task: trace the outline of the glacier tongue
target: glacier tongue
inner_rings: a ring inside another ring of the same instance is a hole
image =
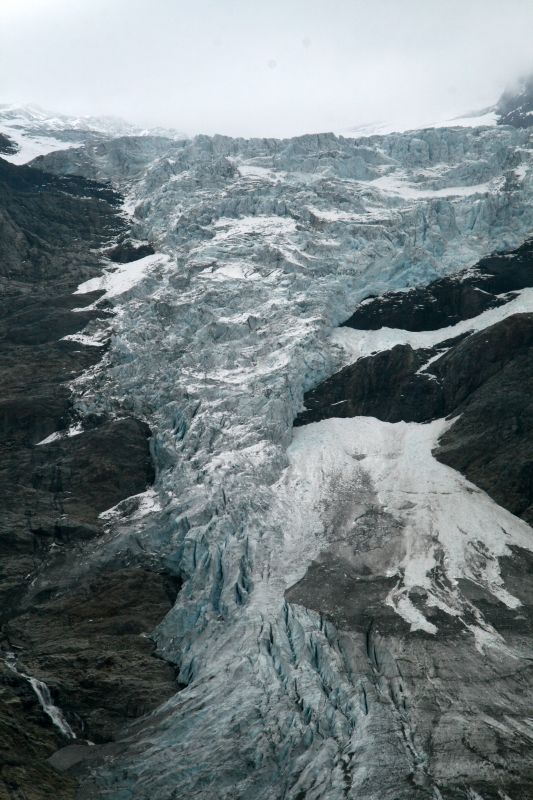
[[[132,519],[114,515],[107,542],[93,558],[113,557],[139,545],[178,567],[186,581],[176,604],[156,631],[160,651],[180,666],[180,680],[190,685],[126,735],[124,752],[96,770],[85,797],[246,799],[434,798],[453,777],[453,764],[462,763],[462,780],[492,779],[496,769],[446,743],[463,729],[476,747],[474,726],[462,715],[462,704],[475,702],[475,695],[452,683],[461,657],[466,678],[475,682],[483,650],[495,681],[516,669],[523,652],[506,648],[483,619],[470,623],[460,652],[446,655],[451,634],[426,620],[405,591],[417,587],[429,593],[445,617],[461,616],[464,605],[453,584],[459,579],[475,580],[513,609],[517,601],[502,586],[497,559],[510,543],[526,547],[528,527],[497,507],[453,471],[433,461],[429,447],[440,426],[393,425],[372,420],[331,420],[292,434],[292,422],[305,390],[338,367],[343,358],[330,333],[364,297],[457,271],[493,250],[518,245],[533,229],[530,134],[501,127],[493,130],[442,129],[350,141],[327,134],[284,141],[196,137],[193,141],[117,139],[45,157],[46,168],[109,179],[125,191],[140,235],[169,257],[158,262],[156,278],[146,270],[124,296],[111,296],[118,310],[104,367],[77,381],[77,406],[82,413],[122,405],[148,420],[153,431],[159,499],[148,513]],[[326,550],[352,514],[373,510],[380,524],[366,529],[369,570],[384,558],[382,605],[388,632],[337,630],[322,614],[285,601],[285,593]],[[429,721],[447,703],[429,742]],[[482,542],[482,558],[472,552]]]

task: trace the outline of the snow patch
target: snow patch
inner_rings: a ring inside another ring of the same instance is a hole
[[[96,347],[104,347],[107,341],[102,341],[102,332],[100,332],[92,336],[86,334],[80,333],[66,335],[60,340],[65,341],[71,341],[76,342],[85,346]]]
[[[364,183],[378,189],[384,192],[396,195],[404,199],[413,200],[423,199],[442,198],[465,197],[497,191],[501,184],[501,179],[490,181],[475,185],[457,186],[447,187],[439,189],[421,189],[393,175],[387,175]]]
[[[114,506],[100,513],[98,517],[106,522],[118,521],[126,516],[130,519],[140,519],[148,514],[161,510],[162,507],[159,495],[156,489],[151,487],[144,492],[124,499]]]
[[[434,459],[432,452],[439,439],[453,421],[439,420],[428,424],[383,422],[371,417],[356,417],[351,419],[330,419],[295,429],[293,442],[288,451],[290,463],[284,482],[284,493],[291,498],[306,529],[300,543],[312,556],[313,546],[323,548],[326,541],[324,519],[330,510],[340,506],[348,484],[353,485],[353,500],[357,502],[357,486],[364,484],[363,475],[369,478],[381,507],[398,521],[400,544],[391,550],[396,559],[376,566],[387,577],[397,576],[398,582],[385,601],[414,629],[436,634],[437,628],[412,601],[409,590],[417,588],[426,591],[426,602],[459,619],[472,606],[459,590],[458,581],[465,578],[483,587],[510,608],[517,608],[521,602],[504,588],[497,558],[510,554],[509,545],[533,550],[529,526],[501,507],[459,473]],[[476,610],[479,628],[494,637],[493,631]],[[355,538],[351,544],[355,551],[366,546]]]
[[[104,290],[104,295],[98,300],[110,299],[123,294],[131,289],[139,283],[152,271],[159,266],[165,266],[172,262],[170,257],[159,252],[134,261],[123,264],[112,270],[107,270],[100,276],[87,280],[78,286],[74,294],[83,294],[100,290]]]
[[[442,328],[432,331],[413,332],[402,329],[383,328],[376,330],[358,330],[347,327],[341,327],[334,330],[331,335],[330,340],[344,351],[344,366],[353,363],[361,358],[391,349],[398,344],[408,344],[414,349],[434,347],[442,342],[465,333],[481,331],[514,314],[533,312],[533,288],[530,287],[517,292],[517,296],[504,305],[490,309],[473,318],[461,321],[455,325]],[[429,366],[429,362],[423,366]]]
[[[83,433],[83,428],[81,423],[77,423],[74,425],[70,426],[68,430],[64,431],[56,431],[46,437],[42,441],[37,442],[35,446],[41,446],[46,445],[58,440],[79,435]]]
[[[0,125],[0,133],[4,134],[14,141],[19,149],[15,154],[5,154],[1,157],[11,163],[17,165],[25,164],[40,156],[56,151],[70,148],[79,147],[82,143],[78,141],[70,141],[60,140],[52,136],[36,135],[32,135],[19,130],[19,129],[5,125]]]

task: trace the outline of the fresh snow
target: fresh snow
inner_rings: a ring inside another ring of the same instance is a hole
[[[486,127],[494,127],[497,123],[498,117],[497,112],[491,109],[486,111],[476,112],[439,121],[429,120],[414,120],[392,122],[378,121],[338,130],[338,134],[343,136],[360,138],[378,136],[384,136],[395,133],[404,133],[424,129],[452,128],[461,127],[467,128]]]
[[[496,125],[498,120],[498,115],[495,110],[490,109],[485,111],[477,112],[447,119],[441,122],[435,123],[428,127],[442,128],[465,127],[492,127]]]
[[[480,184],[469,186],[455,186],[438,189],[421,189],[393,175],[391,176],[383,176],[366,183],[367,186],[373,187],[409,200],[440,198],[467,197],[474,195],[483,194],[496,191],[500,186],[500,181],[486,182]]]
[[[61,432],[55,431],[40,441],[36,443],[36,446],[41,446],[49,444],[62,438],[64,434]]]
[[[83,428],[81,423],[77,423],[71,426],[65,431],[56,431],[46,437],[42,441],[37,442],[35,446],[41,446],[49,444],[53,442],[64,438],[71,437],[79,435],[83,432]]]
[[[114,506],[105,510],[99,514],[99,518],[108,523],[115,522],[122,519],[126,516],[129,519],[139,519],[151,513],[162,509],[160,498],[156,490],[152,486],[144,492],[134,495],[122,500]]]
[[[65,335],[62,339],[62,341],[72,341],[86,346],[97,347],[104,347],[106,343],[101,334],[90,336],[86,334],[80,333],[75,333],[73,334]]]

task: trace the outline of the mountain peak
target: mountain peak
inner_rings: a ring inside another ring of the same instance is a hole
[[[506,89],[500,98],[495,108],[499,116],[498,124],[508,124],[514,127],[527,128],[533,126],[533,73],[519,80],[518,86]]]

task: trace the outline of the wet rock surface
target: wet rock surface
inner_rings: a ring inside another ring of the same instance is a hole
[[[175,691],[177,684],[174,667],[155,656],[155,646],[148,635],[173,605],[180,585],[167,576],[135,566],[86,577],[72,587],[58,591],[52,598],[32,601],[31,608],[9,621],[5,627],[5,634],[12,648],[21,653],[19,660],[20,669],[44,681],[51,688],[55,700],[78,737],[100,743],[112,740],[125,722],[151,711]]]
[[[47,800],[51,797],[55,797],[59,800],[73,800],[76,792],[76,781],[71,777],[63,775],[46,761],[64,744],[64,739],[51,722],[43,710],[33,690],[27,681],[15,674],[0,660],[0,749],[1,753],[0,780],[0,799],[9,800],[25,796],[29,800]]]

